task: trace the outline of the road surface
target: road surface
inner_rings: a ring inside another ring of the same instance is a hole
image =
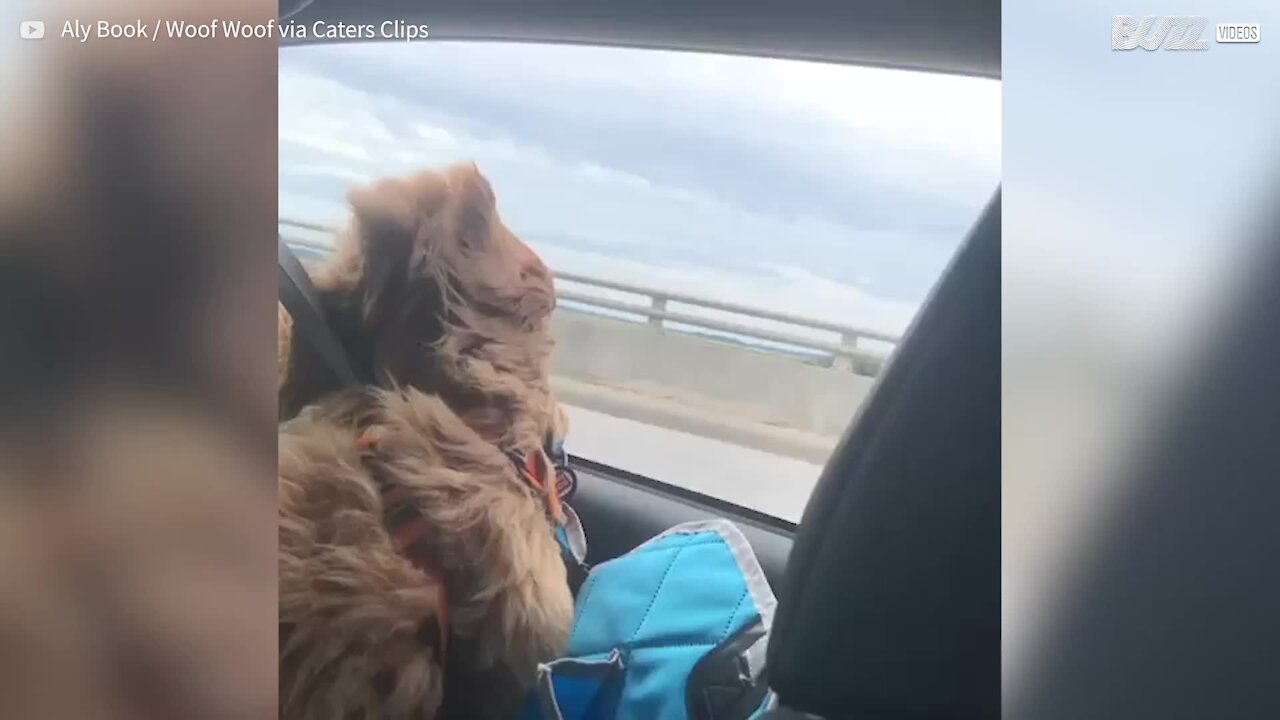
[[[822,468],[819,464],[798,460],[687,433],[642,423],[568,405],[570,424],[567,448],[573,454],[705,494],[792,521],[799,521],[806,502]]]

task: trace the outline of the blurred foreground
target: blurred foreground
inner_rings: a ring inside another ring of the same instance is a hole
[[[1280,66],[1274,42],[1187,55],[1115,56],[1097,48],[1108,12],[1010,0],[1005,6],[1004,513],[1004,686],[1009,718],[1280,717],[1273,680],[1280,665],[1277,446],[1280,352],[1275,167],[1279,110],[1271,69]],[[0,389],[0,718],[264,718],[276,715],[275,408],[276,47],[273,40],[63,43],[53,38],[0,44]],[[52,30],[65,18],[269,19],[274,3],[221,3],[4,6],[4,27],[38,14]],[[1270,4],[1229,2],[1213,10],[1250,23],[1279,20]],[[1233,109],[1187,98],[1234,98]]]
[[[1280,717],[1274,682],[1280,663],[1280,574],[1274,561],[1280,551],[1280,466],[1277,462],[1280,397],[1280,217],[1274,215],[1280,155],[1280,94],[1274,80],[1280,49],[1275,43],[1233,47],[1213,43],[1202,53],[1111,52],[1105,43],[1109,14],[1129,11],[1120,6],[1004,0],[1003,20],[1005,194],[1002,283],[1002,570],[1004,715],[1019,719]],[[1278,6],[1254,0],[1185,6],[1184,12],[1210,14],[1208,29],[1241,16],[1274,28]]]
[[[274,41],[64,40],[58,37],[63,19],[234,18],[262,20],[276,16],[275,3],[238,1],[221,3],[8,4],[3,14],[0,156],[0,544],[0,718],[264,718],[276,716],[275,410],[273,365],[276,88]],[[43,41],[19,41],[13,27],[19,19],[44,19],[49,32]]]

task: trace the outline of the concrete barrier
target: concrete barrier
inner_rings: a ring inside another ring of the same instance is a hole
[[[553,367],[553,385],[564,402],[589,410],[819,463],[824,462],[870,389],[884,359],[859,348],[859,340],[894,342],[894,338],[880,333],[784,315],[777,312],[560,272],[561,280],[646,296],[651,300],[645,307],[561,289],[561,299],[647,317],[648,323],[630,322],[560,306],[552,322],[558,346]],[[667,300],[841,334],[838,344],[667,310]],[[823,365],[775,349],[755,349],[742,344],[717,340],[667,326],[668,321],[831,353],[834,365]],[[291,236],[287,241],[298,253],[317,258],[331,252],[328,243]],[[281,219],[281,226],[327,234],[329,230],[318,225]]]
[[[770,444],[776,452],[821,461],[844,430],[873,383],[873,378],[811,363],[805,359],[684,333],[560,308],[552,323],[557,344],[553,369],[563,401],[603,412],[669,423],[670,427],[749,445]]]

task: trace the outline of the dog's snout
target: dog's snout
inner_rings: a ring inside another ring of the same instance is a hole
[[[547,276],[551,273],[538,254],[528,245],[516,238],[516,242],[519,249],[519,256],[521,272],[522,276]]]

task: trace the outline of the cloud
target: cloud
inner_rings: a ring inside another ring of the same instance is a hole
[[[928,291],[999,179],[999,84],[987,81],[777,60],[655,51],[500,43],[427,43],[407,45],[362,44],[284,49],[280,62],[281,206],[339,217],[343,191],[353,181],[473,158],[494,183],[504,219],[541,252],[579,269],[682,282],[738,300],[820,317],[837,316],[855,305],[868,323],[902,327]],[[644,269],[611,261],[623,257]]]

